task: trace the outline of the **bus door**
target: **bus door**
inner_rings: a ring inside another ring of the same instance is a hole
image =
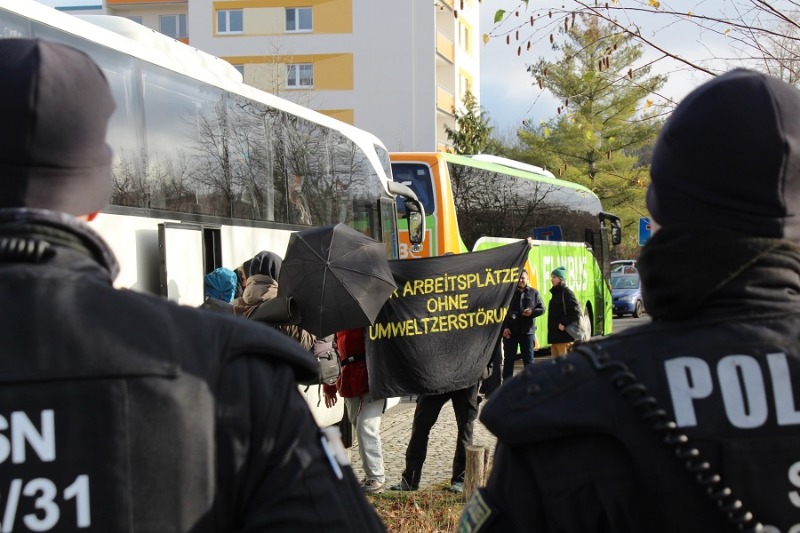
[[[600,223],[600,244],[599,251],[593,251],[595,255],[603,273],[603,279],[610,280],[610,265],[611,247],[621,243],[621,223],[619,217],[610,213],[604,212],[600,212],[598,216]]]
[[[158,232],[160,263],[160,294],[172,301],[184,305],[196,307],[202,304],[204,300],[205,251],[203,226],[195,224],[173,223],[159,223]]]
[[[609,284],[610,276],[610,265],[611,247],[620,244],[621,240],[621,225],[619,217],[610,213],[600,212],[598,216],[600,221],[600,243],[599,250],[593,250],[601,270],[603,283],[607,285],[605,290],[597,290],[596,293],[603,295],[604,300],[598,309],[603,309],[604,313],[598,313],[598,318],[602,320],[602,324],[598,323],[599,331],[609,335],[612,331],[610,319],[613,305],[611,295],[611,289]]]

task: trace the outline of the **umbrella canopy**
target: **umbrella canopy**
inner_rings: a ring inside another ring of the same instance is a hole
[[[296,301],[301,315],[300,326],[312,333],[321,337],[343,330],[371,325],[385,302],[396,287],[386,256],[385,245],[339,222],[335,225],[301,231],[291,235],[279,280],[278,296],[290,296]]]

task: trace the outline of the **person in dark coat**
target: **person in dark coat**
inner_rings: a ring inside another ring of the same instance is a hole
[[[278,297],[278,281],[282,265],[282,259],[272,251],[261,251],[249,262],[249,271],[244,292],[241,297],[233,301],[233,311],[235,315],[259,320],[256,310],[262,306],[279,304],[281,309],[286,310],[287,306],[284,298]],[[272,323],[265,321],[297,342],[304,348],[308,350],[312,350],[315,340],[315,336],[297,325],[292,323]],[[268,315],[274,315],[271,311]]]
[[[651,323],[579,345],[565,357],[530,367],[499,389],[482,411],[481,420],[499,439],[489,481],[466,506],[461,530],[561,532],[791,532],[800,528],[800,465],[797,451],[800,444],[800,172],[800,91],[787,83],[755,71],[736,69],[705,83],[687,95],[664,124],[654,149],[646,204],[658,228],[643,247],[637,264]]]
[[[0,105],[6,126],[0,132],[0,289],[5,305],[0,306],[0,486],[3,530],[135,532],[329,531],[383,531],[382,524],[364,496],[336,438],[317,427],[295,381],[313,377],[318,369],[312,356],[283,335],[255,323],[178,305],[159,298],[111,286],[119,268],[109,247],[87,224],[108,203],[112,186],[112,153],[104,138],[115,104],[102,70],[83,52],[65,45],[30,39],[0,39]]]
[[[574,293],[566,284],[566,269],[562,266],[553,270],[551,274],[551,298],[548,305],[548,340],[552,356],[566,355],[572,348],[574,340],[566,330],[567,325],[578,321],[581,316],[581,307]]]
[[[518,349],[521,354],[524,367],[534,362],[534,348],[536,329],[535,318],[544,314],[545,308],[538,290],[528,285],[528,272],[522,269],[519,276],[517,288],[513,295],[502,329],[504,361],[503,366],[503,380],[513,377],[514,365]]]

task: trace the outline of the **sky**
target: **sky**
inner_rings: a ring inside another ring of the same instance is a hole
[[[481,41],[481,77],[480,88],[482,109],[486,111],[494,129],[493,133],[503,138],[512,137],[524,118],[535,123],[556,116],[559,102],[549,94],[532,84],[532,79],[526,71],[526,64],[533,64],[541,57],[551,58],[548,30],[539,35],[539,42],[533,41],[530,51],[526,51],[524,44],[522,55],[517,57],[518,42],[514,40],[514,32],[511,33],[511,45],[506,44],[504,32],[517,25],[506,23],[496,30],[493,20],[497,8],[512,12],[520,9],[521,17],[517,19],[512,15],[511,20],[529,20],[531,14],[524,15],[525,9],[520,0],[483,0],[481,4],[480,29],[481,34],[492,32],[502,36],[491,38],[487,45]],[[707,32],[702,32],[693,24],[667,24],[667,20],[650,15],[640,22],[643,35],[657,41],[663,48],[688,58],[728,57],[732,54],[729,41]],[[669,80],[661,92],[663,96],[677,102],[693,88],[709,79],[708,75],[685,69],[673,61],[660,61],[653,66],[653,72],[667,74]],[[722,0],[697,0],[707,12],[721,8]],[[547,0],[530,0],[530,6],[547,5]],[[651,60],[659,54],[647,52],[644,59]],[[564,5],[568,0],[556,2],[558,6]],[[520,33],[523,43],[525,35],[524,30]],[[540,27],[535,20],[534,27]]]

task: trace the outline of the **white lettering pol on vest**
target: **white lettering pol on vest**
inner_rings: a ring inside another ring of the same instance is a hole
[[[769,373],[772,384],[772,398],[768,398],[764,375],[758,360],[753,356],[737,354],[725,356],[718,361],[715,371],[726,416],[732,426],[742,429],[750,429],[763,426],[768,418],[770,406],[774,406],[777,425],[789,425],[800,424],[800,412],[796,409],[786,353],[773,353],[766,356]],[[665,361],[664,365],[676,422],[679,427],[692,427],[698,425],[696,405],[714,394],[714,383],[711,366],[704,360],[697,357],[679,357]]]

